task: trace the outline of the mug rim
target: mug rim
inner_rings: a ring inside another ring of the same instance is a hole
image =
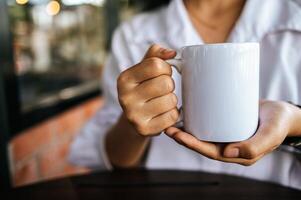
[[[181,48],[182,50],[188,48],[203,47],[203,48],[208,47],[215,47],[232,46],[254,46],[259,47],[259,42],[238,42],[236,43],[227,42],[223,43],[215,43],[203,44],[191,45],[185,46]]]

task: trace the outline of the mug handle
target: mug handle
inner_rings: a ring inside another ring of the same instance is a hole
[[[183,64],[182,59],[169,59],[164,61],[166,61],[166,62],[176,69],[179,73],[180,75],[182,72]],[[173,125],[178,128],[182,128],[184,126],[183,119],[183,109],[181,105],[178,109],[180,114],[179,118],[175,124]]]
[[[166,62],[176,69],[181,75],[182,71],[183,65],[182,59],[169,59],[164,61]]]

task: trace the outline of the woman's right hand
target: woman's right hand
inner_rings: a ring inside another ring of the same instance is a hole
[[[152,136],[160,134],[165,129],[175,124],[179,116],[177,108],[177,97],[173,92],[175,87],[173,79],[171,78],[172,72],[171,66],[163,60],[174,58],[176,54],[175,50],[165,49],[157,45],[152,45],[148,50],[143,60],[139,63],[133,66],[121,73],[118,79],[117,84],[119,102],[123,109],[124,113],[127,118],[134,126],[139,134],[146,136]]]

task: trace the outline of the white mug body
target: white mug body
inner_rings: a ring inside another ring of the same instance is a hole
[[[182,75],[182,90],[184,130],[196,136],[199,140],[214,142],[233,142],[245,140],[252,136],[256,131],[258,124],[259,96],[259,43],[222,43],[220,44],[210,44],[190,46],[182,48],[182,67],[181,71]]]

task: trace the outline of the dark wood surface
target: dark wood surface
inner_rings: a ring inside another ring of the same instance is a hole
[[[10,191],[11,199],[33,200],[37,199],[41,199],[45,200],[49,199],[54,200],[62,199],[66,200],[73,199],[77,200],[104,199],[139,199],[143,200],[152,199],[172,200],[183,199],[196,199],[200,200],[229,199],[233,200],[240,199],[286,199],[284,200],[292,199],[301,200],[301,191],[296,190],[280,186],[275,184],[257,181],[238,177],[198,172],[165,170],[131,170],[129,171],[99,172],[87,175],[65,178],[37,184],[21,187]]]

